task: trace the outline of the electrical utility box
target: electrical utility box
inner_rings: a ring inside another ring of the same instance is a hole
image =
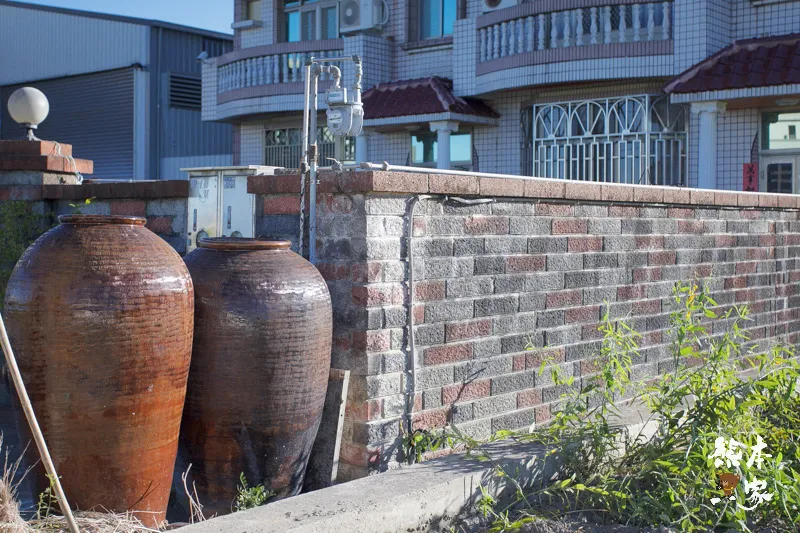
[[[188,201],[187,242],[187,253],[195,249],[199,237],[236,237],[253,238],[255,234],[255,196],[247,192],[247,177],[255,175],[273,175],[278,167],[256,166],[239,167],[205,167],[181,169],[189,174],[190,192]]]

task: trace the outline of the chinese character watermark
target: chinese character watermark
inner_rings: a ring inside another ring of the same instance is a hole
[[[725,467],[731,470],[740,470],[743,463],[749,470],[755,465],[758,470],[762,468],[764,459],[773,456],[764,452],[767,446],[760,435],[756,435],[756,444],[749,447],[749,455],[746,460],[744,456],[748,446],[732,438],[726,439],[719,436],[715,441],[715,449],[710,458],[714,459],[715,468]],[[744,479],[742,483],[746,501],[752,503],[750,507],[737,502],[737,506],[744,510],[751,511],[762,503],[771,501],[773,494],[766,492],[767,482],[754,476],[751,480]],[[736,501],[736,497],[733,493],[739,484],[740,475],[730,472],[723,472],[719,474],[720,484],[726,498],[732,501]],[[723,498],[713,497],[710,501],[715,505],[721,502]]]

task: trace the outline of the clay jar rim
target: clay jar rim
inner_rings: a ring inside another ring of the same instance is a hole
[[[70,214],[57,216],[60,224],[87,225],[125,225],[144,226],[147,218],[134,216],[116,215],[95,215]]]
[[[289,250],[291,245],[291,241],[279,241],[263,240],[252,238],[230,237],[205,237],[198,240],[198,247],[206,249],[224,251],[229,251],[280,250]]]

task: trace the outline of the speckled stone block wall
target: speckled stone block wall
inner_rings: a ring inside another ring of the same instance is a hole
[[[799,336],[800,225],[797,196],[567,182],[543,179],[506,179],[377,172],[322,174],[318,202],[318,267],[329,282],[334,304],[334,365],[353,372],[339,472],[345,479],[388,468],[399,459],[399,441],[410,394],[413,428],[433,428],[454,424],[470,435],[482,438],[499,429],[524,428],[547,420],[563,391],[536,371],[547,356],[578,383],[592,376],[601,343],[597,326],[604,312],[616,319],[625,319],[643,335],[640,355],[634,362],[634,378],[641,381],[670,370],[667,332],[674,283],[696,279],[706,283],[721,306],[748,304],[752,314],[746,330],[755,344],[783,341],[796,344]],[[259,195],[264,221],[287,215],[268,212],[295,203],[297,178],[277,184],[272,177],[252,177],[251,190]],[[407,230],[409,201],[418,194],[432,195],[417,205],[412,228],[413,294],[409,290]],[[407,312],[413,310],[416,381],[412,381]],[[488,200],[475,206],[459,203],[453,197]]]

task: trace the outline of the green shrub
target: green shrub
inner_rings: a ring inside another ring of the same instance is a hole
[[[234,501],[235,511],[240,511],[257,507],[263,504],[269,499],[274,496],[274,492],[266,490],[263,484],[253,487],[249,487],[244,473],[240,473],[240,484],[238,488],[238,493]]]
[[[674,292],[677,311],[672,313],[670,333],[673,371],[643,384],[631,383],[631,361],[638,357],[638,334],[622,322],[612,322],[606,315],[602,328],[604,338],[596,377],[580,384],[553,371],[553,380],[567,390],[550,424],[515,438],[546,443],[550,455],[558,455],[558,473],[543,486],[532,489],[518,486],[516,501],[510,508],[488,511],[496,519],[493,531],[513,530],[537,518],[579,514],[597,523],[620,523],[635,526],[666,526],[681,531],[756,531],[769,525],[779,531],[793,530],[800,522],[800,457],[800,397],[796,394],[800,369],[791,348],[777,345],[764,352],[744,349],[749,340],[742,328],[749,316],[746,307],[732,307],[722,312],[713,299],[696,285],[677,285]],[[632,396],[649,407],[657,430],[652,438],[628,434],[619,419],[618,400]],[[720,475],[735,474],[741,481],[728,498],[720,486]],[[741,376],[743,368],[751,370],[752,376]]]
[[[6,287],[16,262],[25,250],[42,234],[49,228],[49,216],[34,213],[30,202],[22,201],[5,201],[0,203],[0,309],[2,309]]]

